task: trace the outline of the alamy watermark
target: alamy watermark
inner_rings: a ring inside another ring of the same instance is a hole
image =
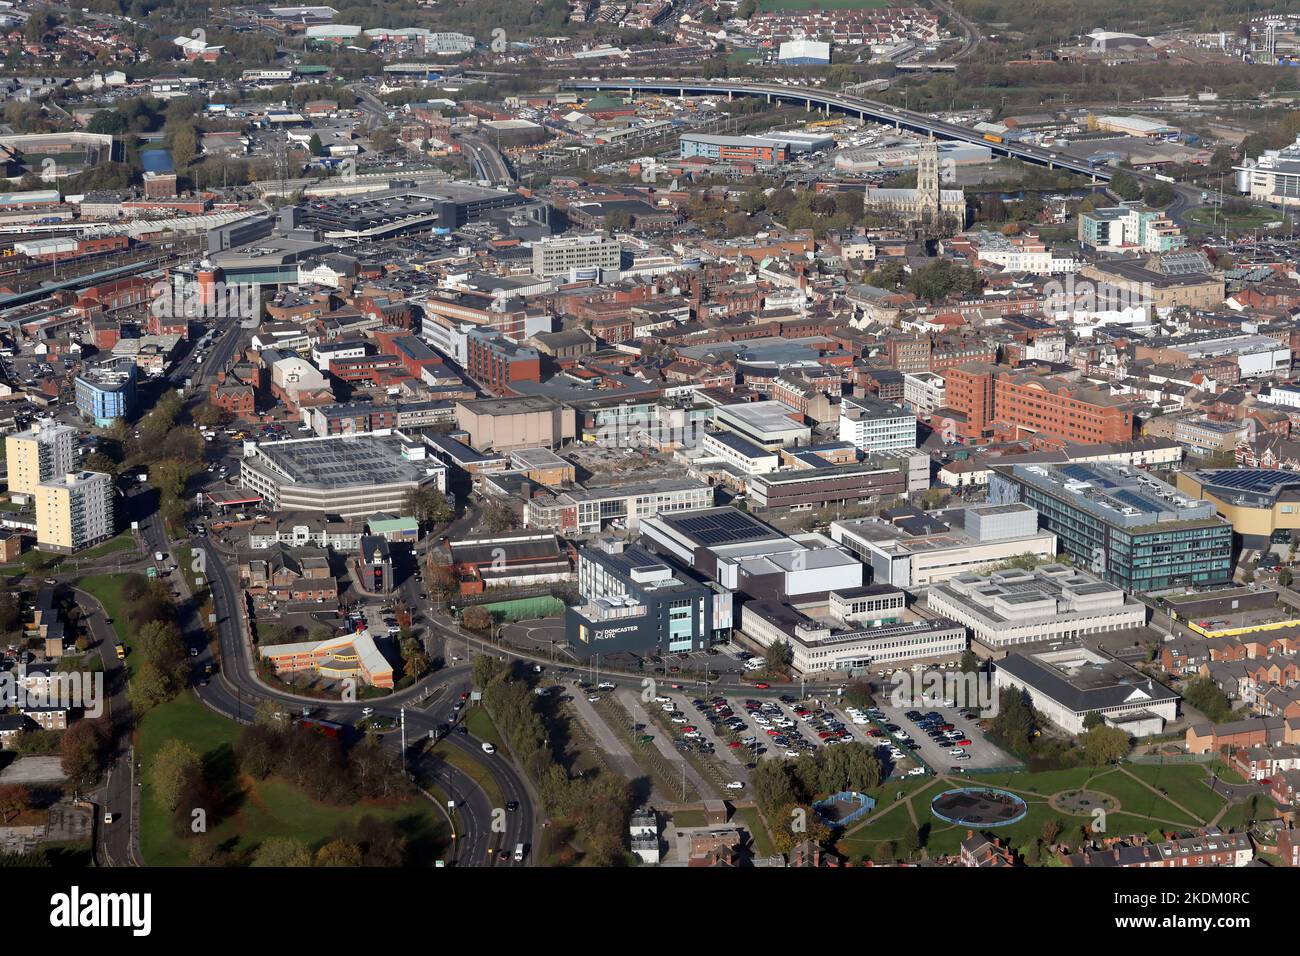
[[[151,288],[150,314],[158,318],[215,319],[238,318],[244,328],[256,328],[260,321],[262,306],[261,286],[257,283],[228,283],[221,281],[186,280],[182,282],[157,281]]]
[[[91,719],[100,717],[104,711],[104,676],[102,672],[79,671],[58,672],[22,677],[11,671],[0,674],[0,708],[8,708],[45,710],[55,708],[81,711],[84,717]]]
[[[1086,278],[1076,279],[1074,273],[1068,273],[1063,281],[1054,279],[1043,284],[1044,310],[1048,314],[1071,313],[1094,314],[1104,312],[1123,312],[1150,307],[1154,299],[1154,288],[1151,283],[1143,282],[1126,287],[1094,282]]]
[[[650,448],[659,450],[695,448],[699,446],[705,433],[703,422],[695,420],[678,423],[651,413],[634,412],[600,424],[595,431],[595,442],[601,446],[633,449]]]
[[[994,691],[991,676],[983,672],[966,672],[948,669],[927,669],[920,671],[898,670],[891,677],[892,687],[889,694],[890,704],[895,707],[932,706],[937,705],[982,711],[992,710],[994,703]]]

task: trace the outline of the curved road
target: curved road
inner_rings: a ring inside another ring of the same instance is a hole
[[[167,576],[181,598],[183,630],[196,654],[196,693],[207,706],[229,718],[250,723],[259,703],[270,700],[295,713],[307,707],[314,716],[350,725],[360,719],[363,707],[372,707],[375,715],[400,720],[405,709],[407,748],[436,731],[440,724],[454,725],[459,715],[453,711],[462,693],[470,689],[470,665],[443,669],[412,687],[387,697],[353,703],[310,698],[271,688],[257,677],[252,651],[244,639],[241,609],[237,607],[238,591],[219,553],[206,538],[190,543],[204,555],[204,574],[211,591],[220,645],[220,662],[215,658],[205,629],[190,599],[188,586],[179,570]],[[484,865],[499,861],[498,848],[513,851],[515,844],[533,845],[538,812],[528,786],[503,753],[488,757],[475,737],[452,730],[442,745],[454,748],[492,773],[505,803],[516,802],[519,809],[496,814],[501,832],[492,831],[494,809],[484,792],[471,777],[447,763],[421,754],[414,767],[431,773],[440,788],[458,801],[456,820],[456,865]],[[153,504],[153,490],[142,485],[127,496],[147,552],[171,552],[161,518]],[[385,733],[385,743],[400,748],[400,732]],[[202,676],[205,665],[211,665],[214,676],[205,681]]]

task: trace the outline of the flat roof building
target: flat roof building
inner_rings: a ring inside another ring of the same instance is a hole
[[[326,512],[344,517],[369,516],[379,512],[404,513],[407,495],[416,488],[428,486],[446,492],[446,467],[436,460],[425,458],[422,444],[407,440],[396,433],[378,432],[258,443],[247,449],[241,467],[240,486],[259,493],[273,510]]]
[[[1057,553],[1057,536],[1049,530],[1039,530],[1037,512],[1026,504],[978,505],[943,513],[915,528],[906,523],[877,518],[834,521],[830,527],[830,535],[872,568],[872,580],[908,589],[922,589],[960,574],[975,571],[1028,555],[1036,559],[1053,559]]]
[[[74,445],[78,432],[73,427],[56,423],[52,420],[42,420],[26,431],[7,435],[5,439],[6,462],[8,467],[8,489],[10,493],[33,494],[40,483],[71,472],[74,465]]]
[[[1027,691],[1035,710],[1044,714],[1052,723],[1071,734],[1080,734],[1084,729],[1084,721],[1090,713],[1099,713],[1108,725],[1122,729],[1131,736],[1140,737],[1161,733],[1165,724],[1177,718],[1179,695],[1123,662],[1101,655],[1077,642],[1063,648],[1037,653],[1011,653],[997,662],[994,671],[994,684],[996,692],[1009,687]]]
[[[960,655],[968,646],[966,627],[949,620],[930,619],[905,622],[897,615],[888,613],[869,621],[844,622],[812,617],[797,606],[771,601],[746,601],[740,612],[740,631],[763,648],[782,640],[790,646],[793,669],[804,675],[827,671],[860,675],[875,665],[890,665],[913,660],[940,660]]]
[[[777,400],[767,400],[718,406],[714,411],[714,422],[720,427],[734,432],[767,450],[773,451],[783,447],[807,444],[811,436],[811,428],[803,424],[802,417],[795,409]]]
[[[1060,564],[1049,564],[1031,570],[1011,569],[988,574],[964,573],[930,586],[925,603],[935,612],[970,627],[975,649],[984,656],[998,656],[1013,646],[1055,640],[1072,640],[1088,635],[1141,626],[1146,622],[1146,606],[1124,594],[1123,590],[1076,569]]]
[[[605,542],[600,546],[579,550],[577,576],[583,605],[567,609],[565,620],[567,639],[571,652],[584,659],[595,654],[622,651],[649,653],[674,653],[704,650],[716,641],[730,640],[732,625],[732,593],[721,587],[697,581],[639,547],[623,548],[621,542]]]
[[[997,503],[1023,502],[1039,512],[1041,526],[1057,534],[1062,552],[1100,577],[1129,591],[1154,591],[1226,583],[1232,576],[1232,526],[1216,513],[1213,503],[1191,497],[1147,473],[1125,465],[1074,462],[1063,466],[1043,464],[995,466],[989,485],[989,501]]]

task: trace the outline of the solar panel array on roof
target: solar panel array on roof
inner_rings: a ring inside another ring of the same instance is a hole
[[[1268,493],[1285,484],[1300,483],[1300,474],[1277,470],[1231,469],[1206,473],[1206,482],[1211,485],[1251,492]]]
[[[1128,489],[1122,489],[1112,493],[1112,498],[1145,512],[1160,512],[1168,509],[1150,498]]]
[[[1203,273],[1209,271],[1209,264],[1205,254],[1195,251],[1169,253],[1160,258],[1160,269],[1164,274],[1173,276]]]
[[[715,546],[723,544],[746,541],[768,536],[772,533],[765,525],[734,509],[721,509],[700,514],[671,518],[672,522],[683,532],[691,536],[705,546]]]

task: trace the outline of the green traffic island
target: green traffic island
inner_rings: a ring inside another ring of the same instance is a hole
[[[444,816],[422,795],[406,784],[392,750],[360,740],[349,746],[308,726],[262,712],[253,726],[242,726],[211,711],[192,695],[183,694],[150,710],[140,722],[137,751],[141,766],[140,848],[149,866],[220,865],[287,866],[425,866],[445,857],[451,839]]]

